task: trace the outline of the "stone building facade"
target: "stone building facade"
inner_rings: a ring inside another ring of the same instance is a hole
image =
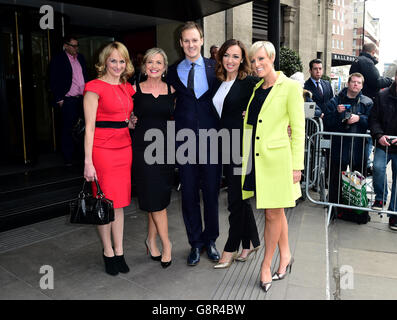
[[[281,44],[294,50],[301,56],[305,77],[309,76],[309,61],[315,58],[322,58],[326,75],[330,72],[331,65],[332,39],[333,0],[281,0],[281,34],[280,38]],[[267,17],[266,6],[269,0],[256,0],[203,18],[201,22],[204,30],[204,43],[203,50],[204,56],[209,57],[209,50],[212,44],[221,45],[226,39],[235,38],[241,40],[248,48],[255,40],[267,40],[267,33],[265,29],[261,38],[255,33],[256,23],[252,17],[263,17],[262,25],[266,30],[267,23]],[[159,46],[166,50],[169,55],[170,64],[182,56],[179,46],[176,31],[180,24],[176,23],[157,25],[157,41]],[[169,38],[170,33],[175,35],[173,43]],[[263,8],[263,12],[257,13],[258,8]]]

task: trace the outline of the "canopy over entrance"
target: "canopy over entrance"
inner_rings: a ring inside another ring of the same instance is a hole
[[[250,2],[246,0],[165,0],[133,1],[109,1],[103,2],[95,0],[57,0],[53,2],[61,2],[67,4],[72,4],[96,8],[100,8],[115,11],[119,11],[141,15],[180,21],[195,20],[242,4]]]

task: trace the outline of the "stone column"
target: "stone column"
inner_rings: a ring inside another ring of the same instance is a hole
[[[324,74],[329,75],[331,71],[332,57],[332,32],[333,10],[333,0],[326,0],[325,14],[324,43],[324,61],[323,65],[324,69]]]
[[[294,36],[294,28],[295,16],[297,11],[295,8],[291,7],[286,7],[284,10],[284,15],[283,19],[284,27],[284,43],[285,47],[287,47],[291,49],[295,50],[298,48],[294,48],[293,38]]]

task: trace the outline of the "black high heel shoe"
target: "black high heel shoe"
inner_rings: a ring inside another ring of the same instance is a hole
[[[163,256],[159,255],[161,256],[152,256],[150,248],[148,243],[148,239],[145,240],[145,245],[147,249],[147,254],[151,253],[150,254],[151,259],[155,260],[156,261],[161,261],[161,257]]]
[[[115,255],[115,263],[117,268],[119,272],[124,273],[128,273],[130,270],[124,258],[124,255],[119,256]]]
[[[272,280],[276,281],[279,280],[283,280],[286,276],[288,272],[288,268],[289,269],[289,273],[291,273],[292,267],[293,261],[294,263],[294,259],[293,256],[290,260],[289,264],[286,267],[286,272],[284,273],[279,273],[277,272],[273,275]]]
[[[169,267],[171,265],[172,261],[172,259],[169,261],[165,262],[161,261],[161,264],[161,265],[164,269]],[[172,251],[172,243],[170,243],[171,249]],[[160,260],[161,260],[161,256],[160,255]]]
[[[117,267],[116,260],[116,256],[110,257],[106,257],[104,254],[104,250],[103,253],[103,257],[105,265],[105,269],[106,273],[110,274],[110,275],[114,276],[118,275],[119,271]]]

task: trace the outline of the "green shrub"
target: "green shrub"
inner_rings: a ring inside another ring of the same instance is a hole
[[[302,72],[303,69],[301,60],[298,54],[293,50],[285,47],[281,47],[280,52],[280,69],[288,78],[292,75],[297,72]]]

